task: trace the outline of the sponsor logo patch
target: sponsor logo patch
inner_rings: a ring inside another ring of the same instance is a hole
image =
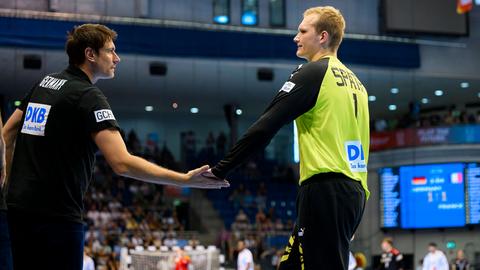
[[[294,88],[295,84],[292,82],[289,81],[285,82],[281,89],[280,90],[280,91],[284,91],[288,93]]]
[[[33,135],[38,136],[45,136],[45,129],[51,105],[42,104],[29,102],[25,113],[25,117],[22,128],[21,133]]]
[[[345,148],[346,154],[350,169],[353,172],[367,172],[367,167],[365,162],[365,158],[363,148],[360,141],[346,141],[345,144]]]
[[[115,120],[115,118],[112,111],[107,109],[102,109],[104,110],[100,110],[94,111],[95,118],[97,123],[100,122],[108,120]]]

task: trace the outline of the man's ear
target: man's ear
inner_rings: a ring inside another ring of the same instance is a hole
[[[95,62],[95,53],[93,49],[89,47],[87,47],[84,52],[86,60],[90,62]]]
[[[326,31],[322,31],[319,35],[321,45],[323,46],[321,47],[328,47],[328,46],[330,39],[329,33]]]

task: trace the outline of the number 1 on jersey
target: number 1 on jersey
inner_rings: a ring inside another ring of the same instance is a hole
[[[355,93],[353,93],[354,107],[355,118],[357,118],[358,107],[357,96]]]

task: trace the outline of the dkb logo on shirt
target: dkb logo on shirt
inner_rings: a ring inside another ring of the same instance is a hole
[[[49,105],[37,103],[30,102],[27,107],[25,114],[25,117],[21,132],[21,133],[33,135],[38,136],[45,136],[45,129],[49,113],[51,106]]]
[[[365,161],[364,153],[363,148],[360,142],[361,141],[346,141],[345,144],[345,148],[347,157],[349,164],[350,170],[353,172],[367,172],[367,167]]]

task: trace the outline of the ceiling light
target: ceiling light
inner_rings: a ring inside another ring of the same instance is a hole
[[[368,97],[368,100],[372,102],[375,101],[376,101],[376,96],[372,95]]]
[[[391,111],[395,111],[397,108],[397,106],[393,104],[392,104],[388,106],[388,109]]]
[[[435,90],[434,94],[437,96],[442,96],[443,95],[443,91],[441,90]]]
[[[392,94],[396,94],[399,93],[399,89],[395,87],[394,88],[390,88],[392,89],[390,90]]]
[[[153,106],[145,106],[145,111],[149,112],[153,111]]]
[[[172,108],[175,109],[179,108],[178,107],[178,104],[175,102],[172,103]]]
[[[429,102],[428,98],[422,98],[421,101],[422,104],[427,104]]]
[[[191,113],[195,114],[199,112],[199,109],[195,107],[192,107],[190,110]]]
[[[461,82],[460,84],[461,88],[468,88],[469,87],[469,83],[467,82]]]
[[[236,109],[236,114],[238,115],[240,115],[244,112],[240,109]]]

